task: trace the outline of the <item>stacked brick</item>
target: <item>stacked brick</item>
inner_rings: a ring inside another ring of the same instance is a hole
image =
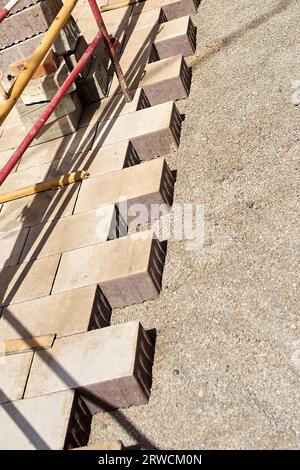
[[[26,62],[59,12],[63,5],[62,0],[25,0],[18,3],[11,12],[10,16],[1,24],[0,49],[0,59],[1,83],[4,90],[8,93],[15,79],[26,66]],[[73,18],[71,17],[55,42],[54,46],[43,63],[38,69],[16,105],[22,123],[27,132],[34,125],[41,113],[54,96],[82,55],[87,46],[86,42]],[[50,118],[39,135],[37,141],[42,142],[75,132],[77,129],[82,110],[82,103],[86,104],[104,97],[107,89],[107,72],[103,65],[100,61],[93,60],[88,63],[80,75],[78,82],[78,87],[74,84]],[[6,3],[1,0],[0,7]]]
[[[192,75],[184,57],[195,51],[195,29],[188,14],[196,12],[197,2],[193,0],[146,0],[140,4],[103,15],[110,32],[125,30],[121,61],[133,98],[132,103],[126,103],[118,88],[116,77],[112,75],[108,97],[85,107],[76,133],[33,146],[24,155],[17,169],[0,189],[0,193],[57,175],[80,169],[88,170],[91,178],[57,191],[50,191],[3,204],[0,210],[0,246],[5,248],[0,254],[0,346],[0,439],[0,449],[69,449],[87,446],[92,416],[97,412],[147,403],[150,397],[154,354],[154,337],[137,321],[110,326],[112,310],[157,298],[161,291],[166,252],[166,245],[158,240],[151,229],[129,234],[127,226],[136,223],[136,207],[145,209],[139,213],[139,224],[147,224],[160,215],[149,218],[149,208],[155,205],[168,212],[172,206],[175,179],[164,157],[179,147],[182,119],[175,102],[188,97]],[[0,163],[5,160],[15,145],[11,138],[13,127],[7,127],[0,138]],[[28,350],[14,355],[11,345],[18,345],[19,338],[27,339]],[[52,339],[43,348],[41,337]]]

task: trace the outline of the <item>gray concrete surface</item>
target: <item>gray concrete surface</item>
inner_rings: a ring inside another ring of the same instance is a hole
[[[186,251],[184,242],[170,241],[164,279],[164,290],[160,298],[142,305],[113,311],[113,323],[139,319],[145,327],[158,329],[152,394],[148,405],[94,416],[90,441],[121,439],[126,446],[138,444],[146,448],[181,449],[300,448],[300,442],[300,323],[297,305],[297,261],[299,232],[297,235],[297,174],[300,149],[300,108],[292,104],[292,83],[300,77],[299,17],[300,5],[299,0],[203,0],[195,21],[198,27],[198,48],[193,60],[193,83],[190,98],[179,105],[186,116],[179,153],[170,155],[168,162],[178,173],[175,201],[205,204],[205,245],[199,252]]]

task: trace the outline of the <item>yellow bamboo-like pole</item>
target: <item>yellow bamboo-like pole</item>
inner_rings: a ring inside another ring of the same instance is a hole
[[[64,26],[79,0],[65,0],[64,4],[57,16],[45,34],[40,44],[32,55],[25,69],[20,74],[10,91],[8,97],[5,101],[0,102],[0,126],[1,126],[10,112],[13,108],[35,72],[46,56],[58,35],[61,30]]]
[[[146,1],[144,0],[122,0],[116,3],[107,5],[100,7],[100,9],[101,13],[118,9],[135,4],[139,3],[142,1]]]
[[[38,193],[53,189],[57,189],[69,184],[76,183],[74,182],[80,181],[89,177],[89,173],[85,171],[78,171],[69,174],[57,177],[52,178],[44,182],[42,182],[13,191],[7,192],[0,195],[0,203],[4,203]]]

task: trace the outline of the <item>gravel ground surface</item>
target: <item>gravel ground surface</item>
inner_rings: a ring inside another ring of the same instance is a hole
[[[179,153],[167,157],[171,167],[178,170],[175,202],[205,204],[205,243],[200,251],[187,251],[185,242],[170,240],[162,293],[159,299],[141,305],[113,311],[113,324],[139,318],[145,327],[158,330],[152,392],[149,405],[95,415],[90,441],[120,439],[128,446],[139,444],[145,448],[178,449],[300,448],[300,322],[297,304],[297,260],[299,235],[297,231],[297,172],[299,168],[300,140],[300,106],[294,106],[298,96],[293,90],[293,83],[300,78],[299,14],[300,4],[299,0],[203,0],[195,21],[198,27],[198,50],[191,62],[193,69],[193,82],[190,98],[178,105],[186,116]]]

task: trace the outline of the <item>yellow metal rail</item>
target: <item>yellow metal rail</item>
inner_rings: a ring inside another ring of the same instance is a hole
[[[52,178],[44,182],[42,182],[13,191],[7,192],[0,195],[0,203],[4,203],[38,193],[54,189],[62,188],[63,186],[71,184],[80,181],[89,177],[89,173],[85,171],[78,171],[69,174],[57,177]]]
[[[79,0],[65,0],[64,4],[57,16],[45,34],[40,44],[31,57],[25,69],[20,74],[9,93],[7,99],[4,101],[0,102],[0,126],[1,126],[10,112],[13,108],[35,72],[46,56],[58,35],[68,20],[78,1]]]

